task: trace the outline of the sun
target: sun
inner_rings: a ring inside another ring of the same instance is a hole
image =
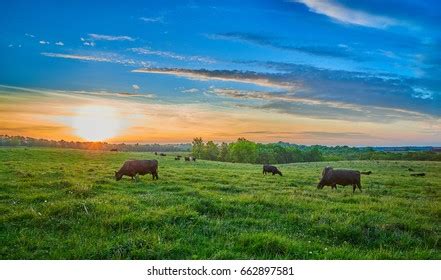
[[[118,135],[121,131],[121,117],[117,109],[113,107],[107,106],[86,105],[78,108],[75,111],[75,115],[72,119],[72,127],[76,135],[88,141],[101,141],[109,139]]]

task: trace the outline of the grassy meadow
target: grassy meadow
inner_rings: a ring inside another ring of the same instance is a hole
[[[19,148],[0,148],[0,259],[441,259],[441,162],[374,161],[324,162],[277,165],[284,176],[262,175],[262,165],[226,163],[199,160],[194,162],[175,161],[173,155],[162,157],[149,153],[104,152],[45,148]],[[322,169],[326,165],[374,172],[369,176],[362,176],[363,193],[352,194],[352,187],[339,187],[336,191],[327,186],[322,190],[315,189]],[[116,183],[114,173],[126,159],[154,159],[159,160],[159,180],[153,181],[151,175],[141,176],[136,182],[126,177]],[[408,168],[427,173],[425,178],[411,177]]]

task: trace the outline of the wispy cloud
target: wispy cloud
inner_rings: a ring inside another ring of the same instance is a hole
[[[344,58],[356,60],[360,60],[361,57],[351,52],[350,48],[346,47],[336,46],[312,45],[291,45],[282,43],[280,38],[273,37],[259,34],[252,33],[238,32],[226,32],[228,33],[207,34],[207,38],[214,40],[220,40],[239,41],[261,46],[274,48],[287,51],[293,51],[311,55],[326,57]]]
[[[163,17],[140,17],[139,20],[140,20],[147,23],[163,23],[164,21]]]
[[[35,35],[27,33],[25,33],[25,36],[28,37],[35,38]]]
[[[132,70],[132,72],[141,73],[147,73],[171,75],[197,80],[207,81],[208,80],[214,80],[236,82],[241,83],[254,84],[260,86],[266,87],[288,89],[292,90],[300,86],[298,84],[287,81],[278,81],[276,78],[270,79],[264,75],[254,72],[231,71],[225,70],[213,70],[213,71],[202,69],[196,70],[176,68],[145,68],[141,69]]]
[[[77,55],[73,54],[68,54],[54,53],[50,53],[44,52],[40,54],[44,55],[43,56],[59,58],[71,59],[78,60],[90,61],[105,62],[111,62],[111,60],[107,58],[94,56]]]
[[[41,55],[49,57],[69,59],[76,60],[86,61],[103,62],[113,63],[125,65],[130,66],[149,66],[150,62],[145,61],[141,61],[123,57],[115,54],[97,55],[92,56],[90,55],[68,54],[62,53],[58,53],[42,52]]]
[[[375,15],[361,10],[353,9],[335,1],[331,0],[327,1],[319,0],[292,0],[292,2],[296,2],[301,3],[307,6],[311,12],[321,14],[329,17],[335,20],[345,24],[350,24],[382,29],[392,26],[397,25],[403,24],[396,19],[380,15]]]
[[[51,43],[48,41],[40,40],[39,43],[44,45],[48,45]]]
[[[195,88],[189,88],[191,89],[187,89],[180,91],[183,93],[198,93],[199,91],[199,89]]]
[[[166,58],[170,58],[183,61],[195,61],[205,63],[215,63],[215,60],[211,58],[202,56],[181,55],[173,52],[157,50],[153,50],[148,48],[130,48],[130,50],[138,54],[147,55],[151,55],[158,56]]]
[[[55,43],[55,45],[62,46],[64,46],[64,43],[60,41],[59,41]]]
[[[283,69],[285,73],[272,73],[245,71],[192,69],[172,68],[148,68],[133,70],[134,72],[173,75],[179,77],[203,81],[212,80],[245,83],[271,88],[278,92],[243,91],[235,89],[211,90],[214,94],[243,99],[257,99],[270,101],[274,104],[265,104],[266,108],[277,107],[281,111],[301,111],[309,107],[308,113],[319,110],[314,105],[320,105],[332,108],[328,113],[331,119],[334,115],[344,118],[344,113],[356,115],[357,119],[371,119],[376,115],[371,113],[376,112],[379,120],[383,117],[387,119],[397,119],[406,115],[414,117],[431,116],[437,118],[441,117],[441,109],[439,95],[434,93],[433,88],[434,86],[431,81],[408,79],[404,77],[369,73],[321,69],[310,66],[286,63],[267,62],[263,64],[270,68]],[[294,106],[290,103],[303,104],[304,108]],[[325,118],[327,114],[322,114]]]
[[[92,34],[88,34],[89,37],[94,40],[114,41],[135,41],[135,39],[129,36],[123,35],[114,36],[112,35],[107,35],[91,33]]]

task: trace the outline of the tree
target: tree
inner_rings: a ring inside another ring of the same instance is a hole
[[[219,153],[219,149],[217,144],[216,144],[212,141],[208,141],[205,146],[205,148],[203,158],[209,160],[217,160]]]
[[[198,158],[203,158],[204,152],[204,143],[202,139],[203,138],[197,137],[193,139],[192,144],[192,155]]]
[[[219,154],[218,155],[218,159],[221,161],[228,161],[229,159],[229,145],[227,143],[223,142],[220,146]]]
[[[231,144],[230,151],[231,160],[234,162],[249,163],[255,163],[257,158],[257,147],[256,143],[249,141],[244,138],[239,138],[236,142]]]

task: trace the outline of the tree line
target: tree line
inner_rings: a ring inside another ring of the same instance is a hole
[[[217,161],[245,163],[266,164],[278,164],[302,162],[332,161],[349,160],[414,160],[441,161],[441,153],[432,151],[422,151],[388,152],[368,147],[361,148],[345,146],[336,146],[332,147],[319,145],[307,146],[281,142],[268,144],[255,143],[244,138],[239,138],[236,142],[216,144],[212,141],[204,142],[202,138],[194,138],[191,149],[193,156],[202,159]]]
[[[110,150],[137,152],[179,152],[188,151],[192,148],[190,144],[167,144],[163,145],[157,144],[128,144],[122,143],[116,144],[104,142],[91,142],[69,141],[61,140],[59,141],[20,136],[16,136],[0,135],[0,146],[7,146],[44,147],[67,148],[73,149],[96,150]]]
[[[205,142],[200,138],[195,138],[191,144],[127,144],[123,143],[117,144],[102,142],[59,141],[20,136],[16,136],[0,135],[0,146],[48,147],[78,149],[93,150],[111,150],[137,152],[190,152],[196,157],[202,159],[229,162],[268,164],[274,164],[302,162],[325,161],[354,160],[411,160],[434,161],[441,161],[441,152],[434,152],[431,147],[397,147],[397,150],[405,149],[402,151],[390,151],[390,149],[366,147],[332,146],[314,145],[310,146],[293,144],[284,142],[280,142],[268,144],[255,143],[244,138],[239,138],[236,142],[218,144],[212,141]]]

